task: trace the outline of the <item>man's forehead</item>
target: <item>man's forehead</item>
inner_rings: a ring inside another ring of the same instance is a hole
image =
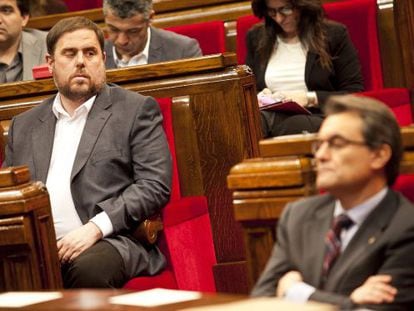
[[[17,4],[16,0],[0,0],[0,7],[4,7],[9,6],[17,8]]]
[[[322,125],[318,134],[318,136],[323,137],[330,137],[335,135],[339,135],[348,138],[355,138],[362,137],[362,128],[363,122],[361,118],[358,114],[350,112],[345,112],[341,113],[338,113],[327,116]]]
[[[110,25],[114,26],[122,30],[121,27],[126,29],[133,28],[141,27],[145,25],[147,21],[142,13],[138,13],[138,12],[135,14],[125,18],[121,18],[110,11],[109,11],[107,15],[105,17],[105,22],[109,25]]]
[[[100,46],[98,38],[94,31],[90,29],[80,29],[64,33],[58,40],[56,46],[62,48],[71,48],[69,47],[78,48],[83,48],[87,46]],[[75,39],[82,39],[80,40],[73,40]]]

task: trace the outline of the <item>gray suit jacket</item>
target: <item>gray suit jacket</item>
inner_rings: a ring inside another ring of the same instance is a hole
[[[151,28],[151,35],[148,58],[148,64],[181,59],[197,57],[202,56],[202,53],[199,44],[196,39],[195,39],[169,31],[152,27]],[[113,44],[109,41],[105,41],[106,63],[106,68],[109,69],[116,68],[113,52]]]
[[[316,196],[293,203],[287,206],[277,227],[277,240],[267,265],[252,292],[252,296],[274,296],[279,279],[287,272],[291,270],[298,270],[302,275],[305,282],[317,288],[316,292],[309,299],[340,305],[343,309],[354,307],[349,297],[353,290],[361,285],[370,276],[377,274],[392,274],[392,284],[397,287],[398,293],[392,306],[388,305],[373,305],[367,307],[377,310],[413,310],[414,306],[414,207],[402,195],[390,190],[386,196],[367,218],[333,266],[323,290],[321,284],[322,266],[325,249],[324,238],[332,220],[334,207],[334,198],[329,195]]]
[[[24,29],[22,33],[22,47],[23,69],[23,80],[33,80],[32,68],[35,66],[46,63],[45,56],[47,52],[46,43],[46,38],[47,32],[41,31],[34,29]]]
[[[105,86],[98,95],[88,117],[78,148],[71,175],[71,190],[75,206],[81,220],[85,223],[99,212],[105,211],[112,222],[114,233],[106,238],[119,252],[124,260],[127,273],[131,277],[143,273],[153,275],[165,266],[165,258],[156,247],[144,247],[129,234],[131,229],[135,228],[138,223],[157,212],[167,203],[170,191],[171,175],[171,158],[162,125],[162,117],[157,103],[151,98],[116,87]],[[51,155],[56,119],[52,111],[53,97],[46,100],[40,105],[14,118],[10,126],[8,143],[6,149],[6,160],[3,166],[29,165],[33,180],[46,181]]]

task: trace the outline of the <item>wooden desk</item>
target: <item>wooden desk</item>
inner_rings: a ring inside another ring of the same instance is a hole
[[[145,310],[163,311],[182,310],[210,306],[208,310],[224,306],[229,303],[236,302],[252,302],[248,296],[209,293],[204,293],[201,298],[195,300],[153,307],[144,307],[109,304],[109,298],[119,295],[131,293],[124,290],[68,290],[62,291],[63,297],[58,299],[21,308],[16,308],[16,310],[33,311],[47,311],[66,310],[77,311],[86,310],[93,311],[97,310],[101,311],[118,310],[116,311]],[[264,308],[259,311],[275,310],[284,311],[334,311],[338,309],[335,306],[317,303],[301,304],[291,303],[273,298],[267,300]],[[240,311],[238,306],[232,306],[230,310]],[[5,310],[10,310],[10,308],[0,308],[0,311]],[[264,307],[261,303],[260,307]]]

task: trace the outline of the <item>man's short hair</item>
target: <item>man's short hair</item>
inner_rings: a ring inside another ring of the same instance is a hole
[[[333,96],[329,98],[325,106],[324,111],[327,116],[340,113],[347,112],[355,113],[363,120],[363,125],[362,134],[367,145],[371,149],[379,148],[381,145],[386,144],[390,146],[392,154],[385,167],[385,175],[389,186],[393,185],[399,173],[400,163],[403,152],[402,142],[400,128],[392,111],[381,101],[368,97],[352,95],[344,95],[340,96]]]
[[[58,41],[65,33],[69,33],[77,30],[84,29],[88,29],[94,31],[96,35],[100,45],[102,53],[104,50],[104,35],[101,29],[93,22],[89,19],[84,17],[78,16],[80,17],[72,17],[63,19],[56,23],[50,30],[46,38],[47,50],[50,55],[54,55],[56,45]]]
[[[30,0],[16,0],[16,3],[21,15],[23,16],[30,15]]]
[[[103,11],[104,15],[107,15],[107,10],[111,10],[113,14],[117,16],[122,19],[128,18],[135,15],[139,14],[143,14],[144,18],[147,20],[149,20],[151,13],[153,9],[153,5],[152,0],[103,0]]]

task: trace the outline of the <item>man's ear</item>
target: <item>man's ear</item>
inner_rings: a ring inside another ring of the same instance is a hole
[[[53,66],[54,60],[53,56],[47,53],[45,57],[46,61],[48,65],[48,68],[49,72],[53,74]]]
[[[27,24],[29,20],[30,16],[31,15],[22,15],[22,27],[25,27]]]
[[[155,11],[153,9],[150,13],[149,18],[149,23],[151,24],[153,19],[155,15]]]
[[[384,168],[390,159],[392,155],[392,153],[391,146],[387,144],[382,144],[381,146],[373,151],[373,154],[371,162],[371,167],[376,170]]]
[[[103,58],[104,64],[106,62],[106,58],[107,56],[105,51],[103,51]]]

